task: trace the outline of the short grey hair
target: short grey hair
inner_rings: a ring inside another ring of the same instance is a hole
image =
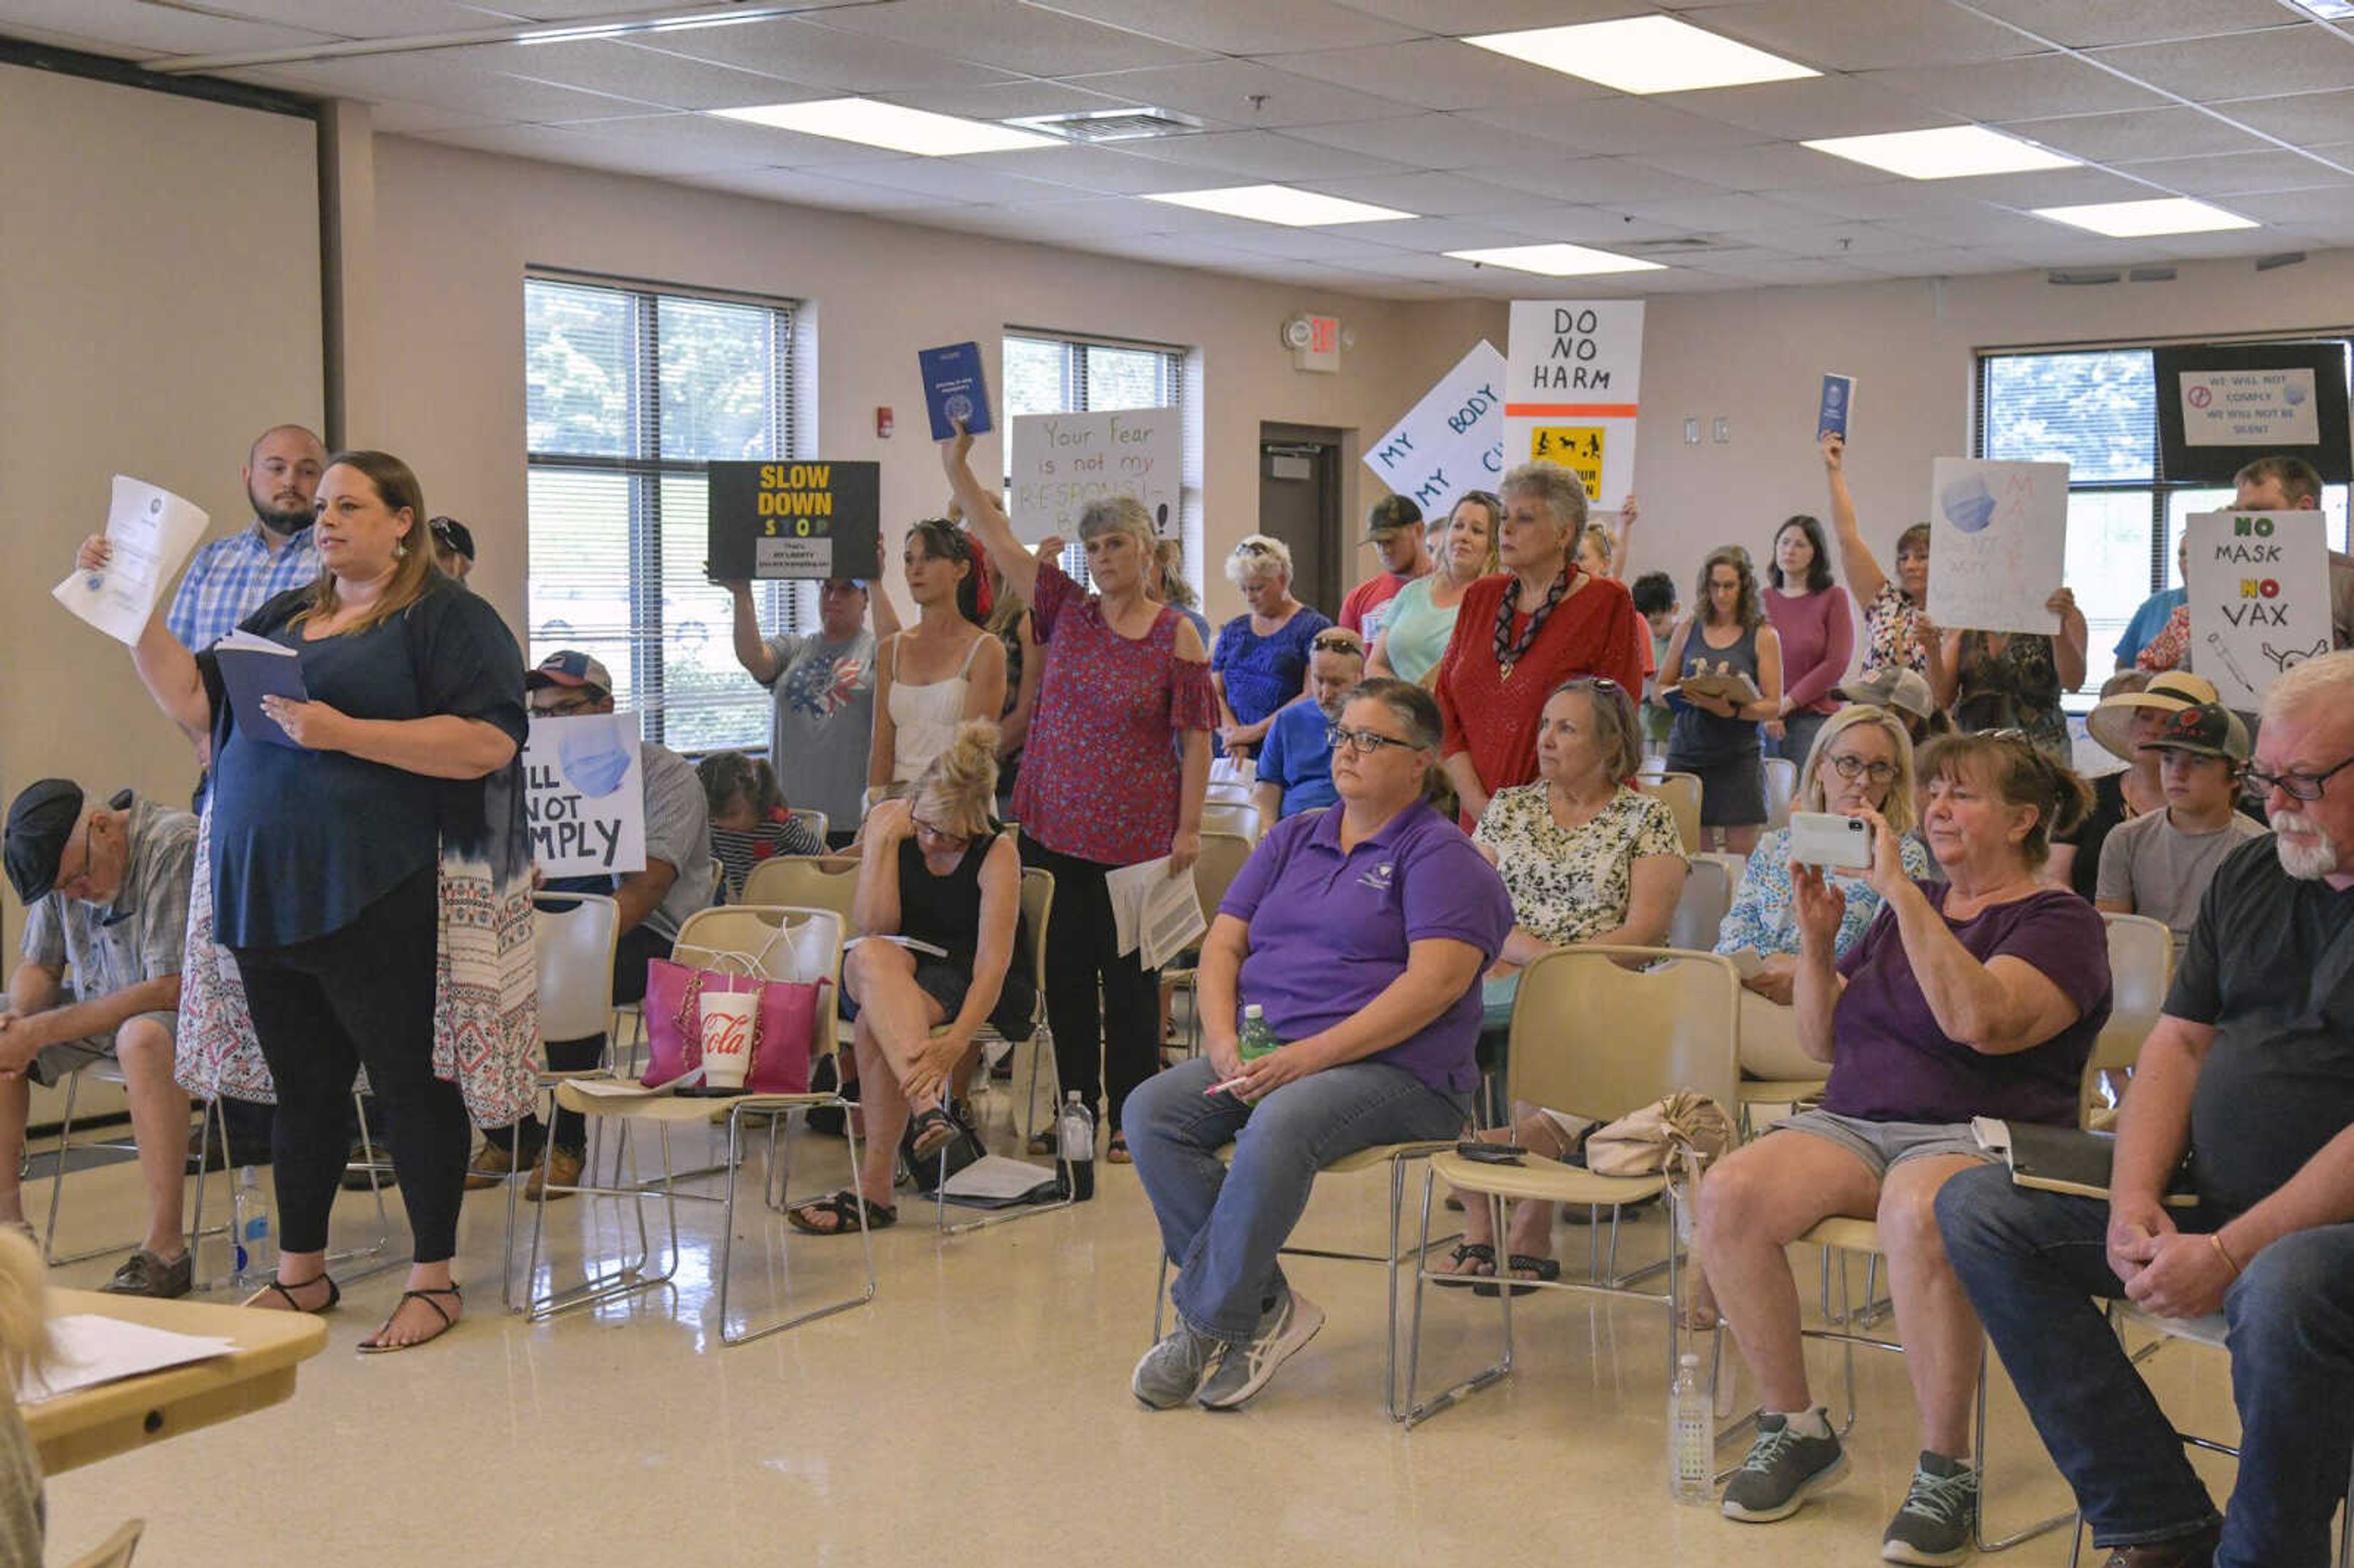
[[[1156,552],[1159,542],[1151,514],[1135,497],[1122,495],[1091,502],[1083,509],[1076,532],[1082,543],[1106,534],[1125,532],[1132,536],[1149,557]]]
[[[2354,716],[2354,649],[2342,649],[2296,663],[2280,675],[2269,688],[2261,708],[2264,721],[2330,713]]]
[[[1224,564],[1224,572],[1230,583],[1240,588],[1247,582],[1278,572],[1288,583],[1293,574],[1293,560],[1288,546],[1281,540],[1267,535],[1254,533],[1238,541]]]
[[[1526,495],[1541,502],[1563,534],[1574,536],[1585,528],[1587,519],[1587,501],[1583,483],[1573,472],[1558,464],[1540,460],[1518,466],[1506,474],[1497,491],[1500,498]]]

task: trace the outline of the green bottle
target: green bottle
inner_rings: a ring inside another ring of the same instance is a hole
[[[1274,1052],[1283,1044],[1265,1020],[1263,1009],[1259,1004],[1247,1004],[1244,1010],[1244,1016],[1238,1042],[1242,1060],[1247,1063]]]

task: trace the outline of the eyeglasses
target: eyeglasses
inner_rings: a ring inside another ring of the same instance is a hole
[[[583,693],[573,693],[552,701],[533,704],[530,710],[535,716],[571,716],[584,713],[596,706],[599,700]]]
[[[1333,652],[1363,655],[1364,646],[1354,633],[1339,630],[1321,632],[1311,640],[1310,652]]]
[[[2354,764],[2354,755],[2318,774],[2292,770],[2274,775],[2249,767],[2243,777],[2249,790],[2261,798],[2276,788],[2292,799],[2304,803],[2311,803],[2321,800],[2327,780]]]
[[[1348,730],[1338,725],[1331,725],[1326,729],[1328,743],[1335,752],[1344,748],[1363,757],[1375,755],[1384,748],[1394,747],[1409,750],[1422,749],[1415,742],[1389,736],[1369,730]]]
[[[1840,778],[1851,781],[1859,778],[1867,779],[1872,784],[1882,785],[1893,782],[1899,773],[1897,768],[1892,764],[1877,761],[1868,762],[1851,755],[1833,755],[1825,758]]]
[[[962,844],[969,842],[969,836],[951,832],[933,822],[911,813],[910,821],[919,834],[951,844]]]

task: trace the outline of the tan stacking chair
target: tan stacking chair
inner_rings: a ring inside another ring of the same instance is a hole
[[[1799,761],[1785,758],[1766,758],[1763,759],[1767,809],[1766,826],[1769,831],[1787,826],[1797,791]]]
[[[1663,772],[1656,776],[1641,775],[1633,782],[1638,790],[1665,801],[1673,815],[1687,854],[1699,853],[1705,846],[1701,822],[1702,784],[1697,775],[1682,772]]]
[[[793,821],[806,826],[814,833],[819,843],[823,846],[829,832],[829,819],[827,813],[810,808],[790,808],[787,813]]]
[[[64,1568],[130,1568],[143,1535],[144,1524],[143,1520],[133,1520],[126,1522],[97,1546],[67,1564]]]
[[[1253,850],[1255,841],[1245,835],[1207,826],[1202,833],[1202,850],[1193,869],[1196,892],[1205,920],[1214,924],[1219,906]],[[1200,1054],[1201,1034],[1196,986],[1197,969],[1190,966],[1167,968],[1160,972],[1161,1016],[1164,1021],[1170,1016],[1175,994],[1182,989],[1189,995],[1187,1057]]]
[[[1475,1161],[1447,1149],[1431,1156],[1426,1176],[1406,1379],[1405,1421],[1415,1425],[1510,1374],[1513,1359],[1512,1285],[1638,1297],[1660,1301],[1668,1315],[1669,1382],[1672,1382],[1684,1273],[1678,1254],[1677,1198],[1665,1176],[1611,1178],[1532,1154],[1519,1167]],[[1588,945],[1543,954],[1522,972],[1514,1001],[1507,1066],[1509,1100],[1570,1109],[1608,1121],[1642,1108],[1682,1089],[1708,1096],[1730,1114],[1736,1096],[1739,974],[1731,960],[1710,953]],[[1426,1285],[1434,1278],[1426,1258],[1434,1192],[1441,1181],[1491,1205],[1499,1241],[1508,1234],[1506,1202],[1526,1199],[1612,1209],[1614,1227],[1622,1206],[1666,1192],[1670,1226],[1666,1294],[1633,1291],[1603,1277],[1593,1264],[1586,1280],[1513,1281],[1500,1266],[1501,1359],[1425,1403],[1415,1402]],[[1622,968],[1619,958],[1670,960],[1648,970]]]
[[[1224,832],[1235,834],[1254,844],[1261,835],[1263,827],[1257,807],[1247,801],[1226,801],[1213,799],[1205,800],[1202,821],[1203,833]]]
[[[1667,946],[1688,951],[1709,951],[1714,947],[1740,874],[1742,857],[1696,853],[1689,857],[1687,874],[1671,918]]]
[[[2093,1127],[2096,1112],[2107,1110],[2101,1089],[2105,1075],[2129,1073],[2146,1039],[2156,1024],[2170,983],[2174,963],[2173,934],[2164,923],[2141,916],[2104,914],[2112,979],[2112,1011],[2088,1057],[2080,1095],[2080,1124]]]

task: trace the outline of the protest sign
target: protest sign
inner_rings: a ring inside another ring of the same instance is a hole
[[[2186,580],[2190,615],[2190,662],[2199,673],[2213,681],[2225,705],[2254,711],[2274,680],[2288,668],[2331,651],[2332,619],[2326,516],[2319,512],[2240,513],[2193,514],[2186,520]]]
[[[531,718],[523,760],[525,773],[525,811],[535,866],[550,878],[631,874],[644,869],[644,800],[638,720],[631,713]]]
[[[2349,403],[2344,342],[2335,339],[2245,344],[2188,344],[2159,345],[2150,352],[2156,383],[2160,471],[2170,481],[2229,486],[2243,465],[2261,456],[2294,456],[2313,463],[2329,483],[2345,482],[2350,468]]]
[[[1011,421],[1012,522],[1018,536],[1030,544],[1055,534],[1076,541],[1080,515],[1090,502],[1123,495],[1135,497],[1152,516],[1157,533],[1172,537],[1182,517],[1182,420],[1175,408],[1013,417]]]
[[[1426,516],[1440,515],[1468,489],[1493,490],[1503,473],[1503,389],[1507,367],[1504,356],[1483,340],[1460,360],[1363,459],[1391,492],[1411,498]]]
[[[714,461],[708,465],[708,562],[714,580],[873,578],[880,574],[878,463],[818,461],[800,462]]]
[[[1537,459],[1557,462],[1579,474],[1590,503],[1614,507],[1633,487],[1644,305],[1635,301],[1512,301],[1504,413],[1503,462],[1506,469]]]
[[[1943,458],[1935,460],[1929,509],[1931,537],[1927,613],[1943,629],[2052,634],[2059,630],[2059,618],[2044,607],[2051,595],[2062,586],[2066,545],[2068,464]]]

